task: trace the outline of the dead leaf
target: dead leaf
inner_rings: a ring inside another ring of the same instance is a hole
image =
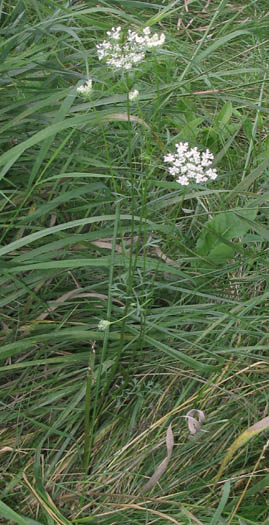
[[[149,130],[150,130],[150,126],[142,119],[134,115],[130,115],[127,113],[115,113],[105,116],[104,116],[102,120],[107,121],[129,121],[141,124]]]
[[[187,413],[185,417],[186,417],[189,430],[191,434],[190,438],[191,438],[198,433],[201,429],[202,425],[205,421],[205,416],[203,411],[195,409],[192,409]],[[193,416],[197,413],[198,415],[198,420]]]
[[[208,94],[218,93],[222,90],[218,89],[210,89],[212,90],[198,91],[191,93],[195,95]]]
[[[156,246],[154,252],[155,250],[155,254],[168,264],[169,264],[173,266],[178,267],[178,264],[171,259],[166,256],[158,246]]]
[[[123,504],[119,503],[110,503],[110,505],[114,506],[119,507],[125,510],[130,509],[134,509],[146,511],[147,513],[151,513],[158,516],[160,518],[162,518],[177,525],[182,525],[172,517],[162,512],[156,510],[150,509],[148,508],[150,507],[144,507],[141,505],[133,503],[127,503]]]
[[[181,510],[186,516],[199,525],[203,525],[203,523],[197,518],[188,510],[181,506],[180,508]]]
[[[53,227],[55,225],[57,216],[55,215],[57,214],[52,214],[50,218],[50,220],[49,227]]]
[[[154,247],[154,253],[160,258],[168,264],[169,264],[175,267],[178,267],[179,265],[171,259],[166,256],[159,246]],[[112,244],[111,239],[105,239],[101,241],[97,240],[90,243],[98,247],[106,249],[112,250]],[[134,236],[132,240],[132,238],[127,238],[124,242],[125,245],[128,246],[133,242],[133,246],[138,242],[139,238],[138,236]],[[117,244],[115,246],[115,251],[119,253],[123,253],[123,250],[121,245]],[[125,251],[126,254],[128,254],[128,251]]]
[[[112,250],[113,245],[112,244],[111,239],[105,239],[102,241],[92,241],[91,244],[101,248]],[[129,246],[132,242],[134,247],[135,243],[136,244],[139,238],[138,236],[134,236],[133,239],[131,238],[124,240],[124,244],[127,246]],[[121,245],[117,244],[115,246],[115,251],[119,253],[123,253],[123,250]],[[130,251],[125,251],[126,254],[130,253],[128,252]]]
[[[202,12],[205,12],[206,10],[209,6],[211,0],[208,0],[206,4],[202,10]]]
[[[0,454],[7,452],[12,452],[14,449],[8,446],[3,446],[5,447],[1,447],[0,450]]]
[[[102,248],[112,250],[112,244],[111,242],[101,241],[93,241],[90,243],[100,248]],[[115,251],[121,253],[122,253],[122,247],[119,245],[115,245]]]
[[[171,458],[172,453],[174,444],[174,439],[172,429],[170,424],[167,430],[166,438],[167,456],[160,464],[157,468],[154,473],[142,489],[142,492],[149,490],[155,485],[162,475],[166,470],[168,465]]]
[[[75,289],[70,291],[64,294],[53,302],[54,304],[49,306],[46,312],[42,313],[38,317],[35,321],[40,321],[46,319],[50,312],[54,311],[56,308],[66,300],[73,298],[93,297],[98,298],[102,300],[107,300],[109,296],[95,292],[82,292],[82,289],[76,289],[78,288]],[[117,299],[113,299],[111,300],[115,302],[124,307],[124,303]]]

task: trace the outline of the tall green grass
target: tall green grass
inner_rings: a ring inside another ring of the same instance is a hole
[[[268,117],[268,12],[266,1],[189,0],[172,2],[124,0],[72,2],[24,0],[2,2],[0,7],[1,63],[1,140],[0,175],[1,245],[0,249],[1,369],[0,451],[2,463],[0,522],[21,525],[154,523],[251,524],[268,523],[268,474],[266,466],[266,428],[242,446],[230,460],[215,487],[217,472],[229,448],[242,432],[268,415],[268,170],[269,164]],[[127,75],[114,72],[97,59],[95,47],[114,24],[134,30],[148,26],[167,35],[165,44]],[[162,157],[182,141],[213,152],[219,177],[206,185],[181,187],[168,174]],[[143,488],[167,454],[166,441],[170,424],[174,439],[171,458],[162,476],[146,493]],[[199,432],[190,436],[188,411],[203,410],[206,420]],[[77,94],[77,87],[90,77],[94,86],[89,100]],[[129,102],[126,92],[138,88],[140,98]],[[104,320],[110,323],[104,332],[97,327]]]

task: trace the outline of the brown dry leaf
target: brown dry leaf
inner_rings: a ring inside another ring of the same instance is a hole
[[[180,30],[180,27],[182,23],[182,18],[178,18],[177,25],[177,30]]]
[[[98,247],[112,250],[112,242],[110,242],[110,239],[105,239],[102,241],[93,241],[90,243]],[[132,238],[134,239],[129,238],[125,240],[124,241],[125,245],[127,246],[131,244],[132,242],[133,240],[133,245],[135,245],[137,242],[139,237],[137,236],[136,236]],[[122,247],[122,246],[118,244],[116,245],[115,246],[115,250],[116,252],[121,253],[123,252]]]
[[[101,241],[93,241],[90,243],[100,248],[104,248],[107,249],[112,250],[112,244],[111,242]],[[122,253],[122,247],[119,245],[115,245],[115,251],[119,253]]]
[[[50,312],[54,311],[59,305],[70,298],[89,297],[95,297],[103,300],[107,300],[109,296],[95,292],[83,293],[81,288],[77,289],[77,288],[64,294],[62,296],[55,300],[54,304],[48,307],[48,310],[37,317],[36,321],[40,321],[46,319]],[[117,299],[111,299],[115,302],[116,302],[122,306],[124,306],[124,303]]]
[[[222,90],[220,89],[214,89],[216,90],[211,89],[213,90],[197,91],[192,93],[193,95],[210,94],[218,93]]]
[[[172,265],[173,266],[178,267],[178,264],[171,259],[166,256],[159,247],[156,247],[154,251],[155,251],[155,254],[168,264]]]
[[[87,246],[80,243],[75,243],[77,244],[73,244],[71,247],[71,249],[75,249],[79,250],[82,249],[87,249]]]
[[[202,10],[202,12],[205,12],[207,8],[208,8],[211,1],[212,0],[208,0],[206,4]]]
[[[160,517],[161,518],[163,518],[168,521],[177,525],[180,525],[180,522],[177,521],[172,517],[162,512],[145,507],[139,504],[131,503],[122,504],[120,503],[111,503],[109,504],[115,507],[123,508],[123,510],[128,509],[134,509],[143,510],[149,513],[149,512]],[[107,514],[103,513],[105,514],[99,514],[99,517]]]
[[[70,522],[65,519],[61,514],[59,510],[55,505],[50,496],[47,492],[42,493],[42,497],[35,489],[34,486],[30,484],[24,471],[22,475],[22,476],[27,486],[30,490],[35,498],[35,499],[52,519],[54,520],[55,524],[60,525],[66,525]]]
[[[205,421],[205,416],[203,411],[195,409],[192,409],[187,413],[185,417],[186,417],[189,430],[191,434],[190,438],[191,438],[198,433],[201,429],[202,425]],[[198,420],[194,417],[197,413],[198,415]]]
[[[49,227],[53,227],[55,225],[57,216],[55,215],[57,214],[52,214],[50,218],[50,220]]]
[[[167,454],[166,458],[162,461],[155,471],[154,473],[142,489],[142,492],[146,491],[150,489],[155,485],[162,475],[166,470],[168,465],[171,458],[172,453],[174,445],[174,439],[172,429],[170,424],[167,430],[166,439]]]
[[[132,240],[132,238],[128,238],[125,240],[124,241],[125,245],[127,246],[131,244],[133,240],[133,244],[136,244],[138,242],[139,238],[139,236],[134,236]]]
[[[105,116],[104,116],[102,120],[107,121],[129,121],[141,124],[149,130],[150,130],[150,126],[142,119],[134,115],[128,115],[128,113],[115,113]]]
[[[6,452],[10,452],[14,451],[14,449],[8,446],[3,446],[5,447],[1,447],[0,450],[0,454],[2,454]]]
[[[189,511],[183,507],[181,505],[181,510],[186,516],[199,525],[205,525],[197,518]]]

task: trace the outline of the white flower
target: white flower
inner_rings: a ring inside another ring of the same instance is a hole
[[[98,329],[102,331],[104,331],[110,326],[111,322],[107,320],[100,320],[99,324],[98,325]]]
[[[150,38],[149,38],[147,43],[147,47],[152,48],[150,47],[155,47],[160,46],[164,43],[165,39],[165,37],[164,33],[162,33],[159,38],[157,34],[155,34]]]
[[[149,34],[150,36],[151,29],[150,31],[150,27],[146,26],[148,27],[146,27],[143,29],[143,33],[148,36]]]
[[[108,31],[107,34],[109,37],[115,40],[119,40],[120,38],[121,26],[116,27],[118,28],[112,27],[112,31]]]
[[[165,40],[164,32],[159,36],[156,32],[151,36],[151,29],[147,27],[143,29],[142,33],[138,33],[129,29],[126,35],[122,34],[121,25],[116,28],[114,27],[106,33],[108,39],[97,45],[96,48],[99,61],[100,60],[104,59],[108,65],[118,69],[130,70],[133,66],[135,64],[142,61],[145,57],[147,51],[154,47],[161,46]]]
[[[83,95],[89,95],[92,89],[92,79],[90,79],[83,85],[79,85],[81,86],[77,87],[77,92]]]
[[[139,94],[139,91],[136,89],[130,92],[129,93],[129,100],[133,100],[137,98]]]
[[[215,180],[217,178],[217,174],[215,169],[211,169],[210,167],[210,169],[206,171],[206,173],[207,177],[213,180]]]
[[[163,161],[171,165],[167,169],[171,176],[177,177],[176,181],[180,184],[186,186],[193,181],[197,183],[206,182],[209,180],[215,180],[218,175],[215,169],[211,167],[214,157],[212,153],[208,149],[204,152],[200,153],[196,147],[190,148],[188,142],[176,144],[176,154],[169,153],[163,157]]]
[[[170,153],[168,155],[164,156],[164,162],[173,162],[175,159],[175,155],[174,155]]]

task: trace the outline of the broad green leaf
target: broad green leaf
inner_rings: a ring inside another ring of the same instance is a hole
[[[197,253],[202,257],[206,257],[214,264],[221,264],[225,263],[227,259],[233,256],[236,246],[231,243],[232,239],[238,237],[242,237],[247,233],[250,228],[250,226],[247,220],[254,220],[257,213],[257,208],[246,208],[242,210],[236,210],[240,213],[240,217],[235,211],[227,212],[222,212],[210,220],[205,223],[205,228],[202,232],[197,242]],[[226,243],[222,241],[228,241]]]
[[[246,136],[249,141],[252,139],[253,135],[253,124],[250,118],[249,117],[245,119],[243,125],[243,130]]]
[[[224,127],[229,121],[231,117],[233,112],[232,103],[229,101],[227,101],[224,105],[215,119],[215,123],[220,127]]]

